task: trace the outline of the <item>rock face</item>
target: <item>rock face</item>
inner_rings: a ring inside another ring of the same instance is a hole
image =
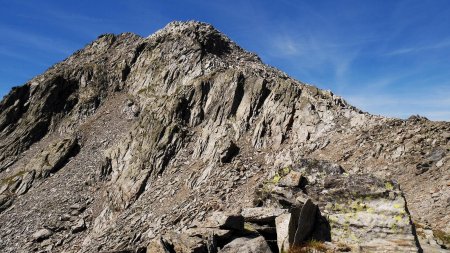
[[[450,182],[449,167],[450,123],[434,122],[416,116],[403,120],[374,116],[360,111],[329,91],[325,91],[295,80],[280,71],[266,65],[255,55],[244,50],[211,26],[197,22],[174,22],[147,38],[131,34],[104,35],[22,86],[14,88],[0,103],[0,244],[0,252],[34,251],[81,252],[278,252],[280,247],[312,247],[316,241],[331,249],[348,248],[363,251],[418,251],[421,247],[442,250],[450,245]],[[44,228],[53,233],[39,241],[33,240],[33,234]]]

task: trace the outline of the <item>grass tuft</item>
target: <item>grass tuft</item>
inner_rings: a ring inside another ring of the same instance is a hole
[[[323,242],[315,240],[311,240],[299,246],[293,247],[291,247],[287,253],[325,253],[332,252],[326,246]]]

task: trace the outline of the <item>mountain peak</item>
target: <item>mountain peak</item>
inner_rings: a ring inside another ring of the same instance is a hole
[[[220,33],[219,31],[210,24],[198,21],[190,20],[192,21],[173,21],[169,23],[163,28],[148,37],[157,36],[162,34],[171,33],[188,33],[196,31],[197,32],[202,32],[207,34],[216,33]]]

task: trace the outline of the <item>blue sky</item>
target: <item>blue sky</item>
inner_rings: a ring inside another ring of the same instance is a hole
[[[414,114],[420,114],[434,120],[450,120],[450,1],[444,0],[423,1],[407,0],[366,1],[360,0],[321,1],[315,0],[302,1],[298,0],[222,1],[169,0],[151,1],[137,0],[121,1],[115,0],[101,1],[0,0],[0,97],[6,94],[12,86],[20,85],[87,44],[101,34],[108,33],[134,32],[146,37],[172,20],[197,20],[210,23],[246,49],[259,54],[265,62],[282,70],[297,79],[332,91],[363,110],[375,114],[404,118]]]

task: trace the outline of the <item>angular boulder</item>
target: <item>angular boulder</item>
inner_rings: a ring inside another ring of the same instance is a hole
[[[289,231],[289,224],[291,216],[291,214],[290,213],[286,213],[276,217],[275,221],[276,225],[277,241],[277,245],[280,253],[281,252],[288,250],[290,246],[289,241],[288,233]]]
[[[317,206],[309,199],[308,199],[302,208],[300,214],[297,227],[292,245],[296,246],[300,245],[306,241],[311,234],[312,231],[315,225],[316,218],[316,214],[318,210]]]
[[[213,228],[190,228],[183,232],[185,234],[191,237],[198,237],[206,240],[210,237],[213,236],[217,238],[220,241],[229,239],[232,235],[232,231],[223,229]]]
[[[290,171],[287,175],[281,178],[278,184],[279,186],[286,187],[299,187],[301,183],[302,178],[302,174],[300,172],[294,171]]]
[[[275,224],[275,218],[287,212],[287,210],[286,209],[265,207],[256,207],[254,208],[244,208],[241,213],[244,218],[244,222],[249,222],[261,224]]]
[[[268,244],[262,236],[259,236],[254,238],[242,237],[238,238],[232,241],[223,247],[219,252],[220,253],[272,253],[272,252]]]
[[[69,137],[53,143],[45,148],[40,153],[36,154],[28,164],[25,169],[25,171],[36,171],[36,178],[45,178],[58,170],[66,163],[68,159],[78,147],[77,139],[74,135],[73,137]]]
[[[207,249],[204,241],[197,237],[191,237],[184,234],[168,233],[160,237],[158,237],[152,240],[147,247],[147,252],[156,253],[168,253],[166,252],[174,253],[172,252],[181,253],[207,253]]]
[[[208,228],[216,228],[241,231],[244,229],[244,218],[242,215],[238,214],[233,214],[221,212],[213,212],[212,215],[207,218],[205,222],[202,226]]]

